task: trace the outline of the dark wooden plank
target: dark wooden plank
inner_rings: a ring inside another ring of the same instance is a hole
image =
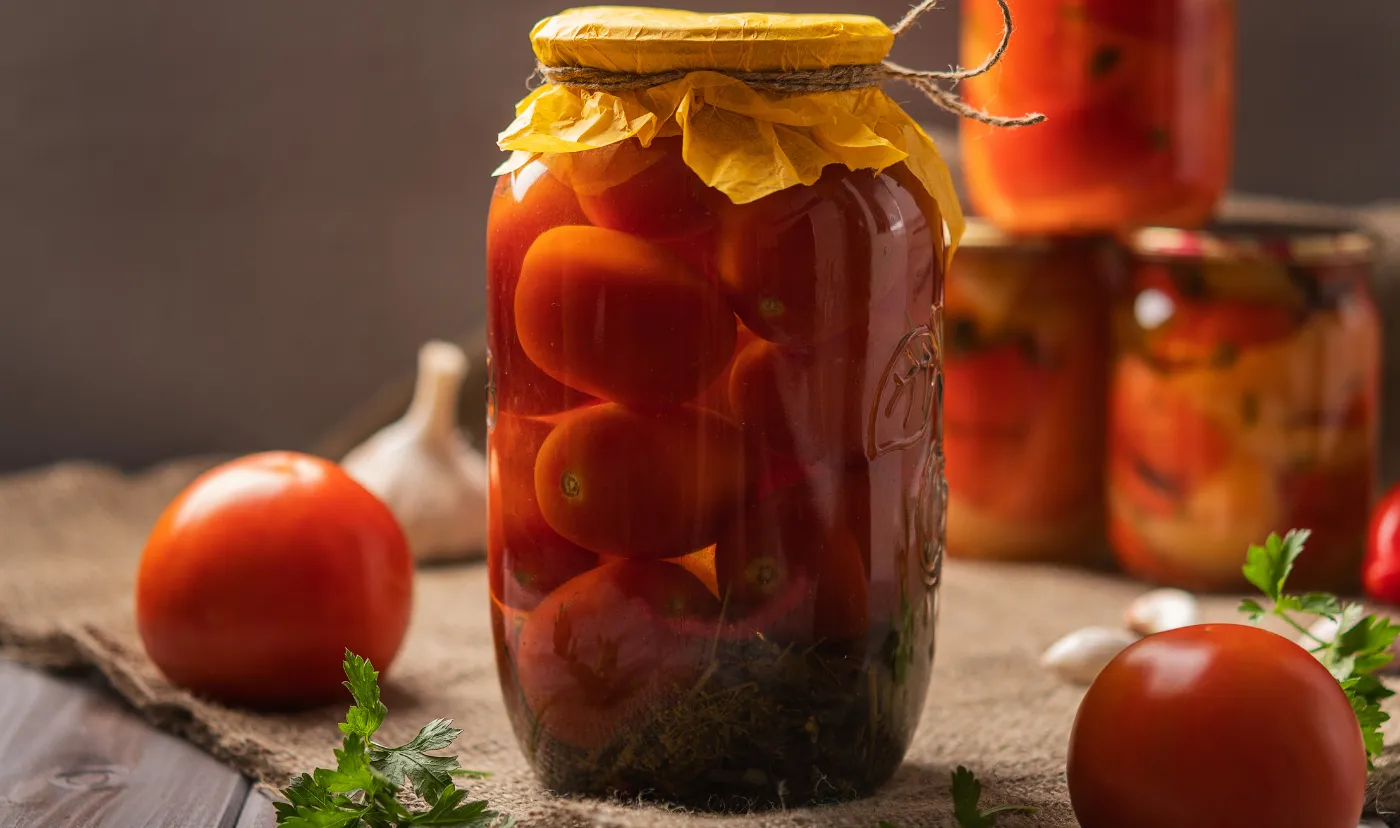
[[[10,663],[0,662],[0,828],[233,828],[249,788],[243,777],[189,744],[149,727],[105,693],[80,683],[59,680]]]
[[[275,828],[276,816],[271,799],[259,790],[251,789],[247,795],[236,828]]]

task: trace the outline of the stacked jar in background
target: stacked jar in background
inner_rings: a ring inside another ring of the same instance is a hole
[[[945,337],[945,440],[949,488],[948,547],[957,556],[1067,563],[1091,560],[1107,545],[1127,572],[1156,582],[1198,589],[1238,588],[1246,548],[1274,532],[1308,528],[1314,533],[1297,579],[1316,589],[1344,589],[1356,582],[1375,479],[1380,327],[1369,289],[1372,243],[1351,228],[1217,221],[1214,215],[1232,170],[1235,13],[1234,0],[1016,0],[1014,52],[984,75],[965,82],[966,98],[979,109],[1045,112],[1045,124],[1000,130],[969,121],[962,124],[962,166],[975,220],[948,276]],[[964,3],[963,62],[972,66],[997,47],[1003,24],[995,3]]]

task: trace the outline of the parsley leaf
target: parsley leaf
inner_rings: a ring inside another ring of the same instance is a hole
[[[1243,571],[1247,579],[1270,599],[1272,606],[1267,609],[1257,601],[1246,598],[1238,608],[1254,623],[1266,616],[1276,616],[1300,632],[1312,644],[1307,647],[1337,680],[1347,696],[1360,726],[1371,768],[1383,749],[1382,725],[1391,717],[1381,709],[1381,701],[1395,694],[1381,683],[1375,673],[1393,660],[1392,646],[1400,632],[1400,627],[1384,616],[1367,615],[1359,604],[1344,604],[1332,595],[1324,593],[1289,594],[1285,592],[1286,582],[1310,532],[1306,530],[1292,530],[1281,539],[1272,533],[1263,546],[1250,546]],[[1322,638],[1290,616],[1292,612],[1324,617],[1333,622],[1336,630],[1330,639]]]
[[[282,793],[286,800],[275,804],[278,828],[404,828],[415,825],[450,826],[457,828],[504,828],[514,821],[490,809],[485,801],[467,801],[467,791],[456,786],[454,775],[482,778],[486,774],[461,770],[456,757],[431,756],[428,752],[448,748],[461,731],[444,718],[428,723],[409,743],[396,747],[382,745],[371,740],[388,713],[380,697],[378,675],[371,663],[347,650],[344,665],[347,687],[355,702],[339,727],[344,736],[342,747],[334,752],[337,762],[335,770],[322,768],[296,777]],[[428,810],[413,811],[399,799],[409,785],[429,806]]]
[[[979,807],[982,789],[981,783],[972,772],[965,767],[959,766],[952,774],[952,783],[951,788],[954,805],[954,816],[960,828],[994,828],[999,815],[1009,813],[1035,813],[1038,809],[1032,806],[1018,805],[1003,805],[985,809]]]
[[[1243,569],[1245,577],[1271,600],[1278,603],[1287,578],[1297,557],[1301,554],[1304,542],[1310,534],[1310,530],[1293,530],[1282,539],[1276,534],[1270,534],[1264,546],[1251,545],[1247,553],[1247,562]]]
[[[343,683],[351,693],[356,705],[347,712],[346,722],[339,726],[342,732],[348,735],[357,734],[367,741],[379,728],[387,714],[387,709],[381,701],[378,683],[378,674],[368,660],[347,651],[344,665],[347,681]]]
[[[400,747],[387,747],[375,744],[370,753],[370,764],[394,785],[403,785],[406,778],[429,804],[435,804],[442,793],[454,785],[452,773],[461,766],[455,757],[438,757],[426,755],[426,751],[439,750],[448,747],[461,731],[451,726],[451,720],[439,718],[423,727],[413,739]]]

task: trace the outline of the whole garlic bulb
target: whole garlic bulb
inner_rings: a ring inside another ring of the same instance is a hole
[[[1146,636],[1196,624],[1199,620],[1198,602],[1193,595],[1183,590],[1166,588],[1154,590],[1141,596],[1132,603],[1125,613],[1125,623],[1128,628],[1139,635]]]
[[[486,537],[488,474],[487,460],[470,446],[456,423],[459,397],[469,362],[461,349],[450,343],[430,340],[420,348],[415,393],[406,414],[349,452],[341,462],[348,473],[387,504],[402,526],[415,559],[422,561],[474,558],[484,554]]]
[[[1086,627],[1067,635],[1048,647],[1041,659],[1041,665],[1068,682],[1086,685],[1091,684],[1102,670],[1121,652],[1140,638],[1129,630],[1110,627]]]

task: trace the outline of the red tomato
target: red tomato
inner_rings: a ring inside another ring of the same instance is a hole
[[[754,339],[734,360],[729,389],[732,411],[744,430],[745,437],[752,448],[793,456],[804,462],[816,462],[832,457],[861,454],[863,448],[861,422],[858,411],[865,374],[864,361],[850,351],[844,339],[812,351],[789,349],[763,339]]]
[[[734,353],[721,372],[705,391],[693,401],[695,406],[712,410],[727,417],[734,417],[729,391],[733,369],[738,355],[756,338],[746,327],[740,324],[738,328]]]
[[[995,189],[1009,197],[1031,199],[1043,198],[1095,188],[1131,188],[1154,184],[1170,173],[1175,154],[1169,145],[1172,138],[1162,127],[1134,111],[1137,101],[1129,95],[1090,106],[1054,112],[1045,122],[1023,129],[998,129],[979,124],[968,124],[968,140],[975,142],[977,151],[994,160],[989,168]],[[1001,106],[994,99],[990,106]]]
[[[536,464],[535,483],[539,506],[548,523],[563,537],[601,554],[631,558],[674,558],[714,544],[722,526],[740,506],[751,481],[738,428],[713,412],[688,406],[645,414],[610,404],[572,411],[545,441]]]
[[[1085,4],[1064,5],[1059,2],[1019,3],[1014,8],[1016,36],[1009,51],[989,73],[966,82],[971,97],[994,100],[1004,111],[1042,111],[1052,118],[1067,110],[1123,93],[1126,89],[1142,89],[1145,63],[1171,57],[1159,45],[1136,40],[1134,31],[1116,25],[1113,12],[1084,8]],[[1003,17],[997,4],[969,4],[964,11],[962,46],[964,65],[979,65],[999,44],[1003,31]],[[1152,6],[1157,0],[1106,1],[1133,14],[1145,6]],[[1175,7],[1180,0],[1165,0]]]
[[[711,624],[718,618],[719,602],[698,579],[677,565],[660,561],[617,561],[566,582],[533,612],[521,632],[516,670],[522,692],[540,727],[552,737],[581,749],[595,749],[620,739],[624,728],[646,725],[646,713],[667,706],[667,698],[689,687],[700,673],[709,639],[682,632],[686,623]]]
[[[1379,500],[1371,514],[1368,532],[1366,553],[1362,571],[1366,593],[1374,599],[1393,605],[1400,605],[1400,485],[1392,488]]]
[[[891,177],[829,166],[815,185],[791,187],[748,204],[725,206],[720,219],[718,265],[721,281],[742,321],[759,336],[781,344],[807,346],[833,337],[869,316],[870,305],[896,286],[925,276],[939,242],[913,195]]]
[[[1168,482],[1173,490],[1187,492],[1224,465],[1232,447],[1228,433],[1193,405],[1170,380],[1169,376],[1156,372],[1140,358],[1128,356],[1118,359],[1110,398],[1110,454],[1124,454],[1151,471],[1156,479]]]
[[[1182,4],[1181,0],[1136,0],[1127,4],[1120,0],[1084,0],[1082,4],[1085,17],[1090,20],[1108,26],[1121,33],[1164,45],[1172,43],[1180,29],[1183,19],[1204,14],[1216,16],[1224,13],[1223,7],[1227,4],[1213,3]]]
[[[950,490],[979,503],[994,501],[1021,465],[1024,445],[1041,413],[1038,403],[1052,379],[1049,371],[1033,364],[1023,349],[1015,341],[963,355],[950,355],[944,363],[944,446],[947,459],[946,474]]]
[[[864,573],[869,583],[869,614],[872,625],[888,620],[898,622],[906,584],[921,584],[925,576],[922,544],[933,536],[933,528],[924,522],[941,508],[941,503],[924,478],[930,450],[923,446],[886,454],[872,462],[858,460],[840,471],[840,496],[851,533],[860,551]]]
[[[563,385],[543,372],[527,357],[514,330],[515,296],[524,256],[538,236],[553,227],[588,223],[571,191],[558,181],[538,160],[499,180],[490,209],[487,230],[487,264],[488,342],[496,403],[501,410],[521,414],[549,414],[586,402],[587,395]]]
[[[1290,336],[1298,329],[1299,317],[1290,309],[1266,304],[1232,301],[1189,302],[1177,298],[1172,316],[1159,328],[1146,335],[1147,352],[1163,364],[1174,366],[1201,366],[1231,360],[1242,350],[1275,342]]]
[[[869,603],[867,577],[859,546],[851,532],[845,510],[829,481],[812,477],[807,483],[790,486],[755,502],[730,526],[716,547],[715,565],[720,593],[740,615],[757,612],[797,591],[806,597],[801,606],[782,619],[783,633],[801,640],[848,640],[862,637],[869,627]]]
[[[1107,520],[1107,540],[1121,569],[1133,578],[1150,583],[1206,592],[1238,588],[1242,580],[1233,573],[1226,577],[1203,571],[1199,563],[1172,558],[1150,544],[1143,534],[1141,527],[1134,519],[1134,515],[1110,510]]]
[[[721,193],[706,186],[684,162],[681,137],[655,139],[647,149],[633,140],[602,149],[576,154],[568,160],[568,179],[578,194],[581,207],[593,224],[638,236],[655,239],[673,239],[702,233],[716,224],[715,210],[727,199]]]
[[[1131,504],[1132,508],[1146,514],[1167,517],[1178,514],[1183,509],[1186,492],[1179,489],[1177,482],[1161,478],[1156,472],[1126,452],[1113,452],[1109,459],[1107,474],[1108,484],[1113,491]]]
[[[493,594],[507,606],[527,610],[532,609],[550,592],[568,580],[597,565],[597,555],[565,539],[551,528],[540,511],[534,484],[536,462],[542,444],[555,427],[553,423],[501,414],[490,434],[490,483],[488,534],[488,566]]]
[[[677,404],[697,397],[721,374],[736,348],[736,321],[720,290],[664,247],[612,230],[590,227],[559,227],[540,235],[526,256],[515,302],[516,333],[527,355],[548,374],[567,385],[613,401],[635,406]]]
[[[807,463],[873,456],[921,442],[933,429],[936,363],[932,332],[924,322],[906,321],[903,314],[879,314],[870,326],[860,325],[844,335],[809,349],[790,348],[761,339],[754,340],[735,358],[730,383],[730,397],[733,414],[742,424],[748,445],[794,457]]]
[[[343,659],[346,648],[370,660],[381,672],[391,665],[406,632],[411,610],[413,563],[403,532],[386,506],[332,462],[288,451],[254,454],[216,467],[195,480],[165,509],[146,544],[139,567],[136,592],[137,624],[148,655],[170,682],[226,703],[262,707],[300,706],[342,697]]]
[[[1069,742],[1067,777],[1074,812],[1082,828],[1236,828],[1245,824],[1276,828],[1354,828],[1361,819],[1368,767],[1360,729],[1341,686],[1313,656],[1286,638],[1255,627],[1213,623],[1178,629],[1147,637],[1124,650],[1100,674],[1081,703]]]

